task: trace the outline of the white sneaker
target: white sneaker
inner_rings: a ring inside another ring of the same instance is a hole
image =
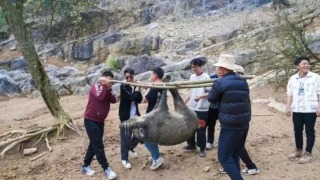
[[[91,166],[86,166],[88,167],[82,167],[81,173],[82,172],[84,174],[85,174],[89,176],[93,176],[95,173],[96,172],[89,167]]]
[[[254,169],[243,169],[242,172],[243,173],[247,175],[252,175],[259,174],[260,173],[260,169],[258,168]]]
[[[213,148],[213,144],[212,144],[208,142],[206,144],[206,148],[207,150],[211,150]]]
[[[132,167],[130,162],[126,160],[122,160],[122,164],[125,168],[130,169]]]
[[[109,180],[115,179],[117,176],[115,172],[109,167],[107,169],[106,168],[104,172],[105,174]]]
[[[164,159],[161,157],[160,156],[157,160],[154,160],[152,161],[152,165],[150,167],[151,170],[155,170],[159,167],[164,163]]]
[[[135,152],[131,150],[129,150],[128,153],[129,158],[134,158],[138,157],[138,154]]]

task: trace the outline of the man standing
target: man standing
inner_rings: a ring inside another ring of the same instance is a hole
[[[140,114],[138,108],[138,104],[141,103],[142,99],[142,95],[139,89],[137,90],[136,91],[136,87],[132,87],[129,85],[121,84],[120,89],[120,98],[119,115],[121,123],[126,121],[132,117],[135,116],[140,116]],[[122,164],[125,168],[129,169],[131,168],[131,164],[128,160],[128,156],[135,157],[137,156],[136,151],[135,153],[134,149],[140,141],[132,135],[132,132],[126,132],[124,127],[120,129],[121,145],[121,156]],[[124,75],[127,82],[133,82],[134,78],[134,70],[129,68],[124,71]]]
[[[218,148],[218,157],[219,161],[232,180],[243,180],[240,171],[239,152],[244,146],[248,132],[250,119],[251,119],[251,106],[249,94],[249,88],[246,80],[236,75],[234,71],[237,67],[234,56],[226,54],[223,55],[220,55],[218,63],[215,64],[221,72],[222,76],[213,85],[208,97],[209,102],[214,103],[219,103],[219,118],[221,125]]]
[[[159,167],[164,163],[164,159],[162,158],[160,154],[158,145],[156,144],[145,142],[144,143],[145,147],[147,148],[151,155],[152,159],[152,164],[150,167],[151,170],[155,170]],[[144,98],[143,101],[145,103],[147,102],[148,104],[146,113],[148,113],[152,111],[155,107],[157,102],[158,97],[158,93],[159,94],[163,93],[161,89],[149,88],[151,89],[148,89]],[[151,81],[156,83],[157,82],[161,82],[164,75],[164,72],[162,68],[156,68],[152,70]]]
[[[199,127],[196,133],[197,133],[197,144],[200,148],[200,157],[205,157],[206,155],[205,148],[206,150],[206,125],[208,116],[208,112],[210,104],[207,99],[208,98],[200,98],[198,97],[210,91],[210,88],[207,88],[201,87],[199,88],[194,88],[190,89],[190,91],[186,99],[185,98],[185,103],[189,101],[189,108],[195,111],[199,120]],[[207,74],[202,72],[202,68],[205,63],[204,59],[198,58],[194,58],[190,63],[192,69],[194,73],[190,76],[190,81],[196,81],[207,80],[211,77]],[[188,145],[184,146],[184,150],[196,150],[195,133],[191,138],[187,140],[187,144]]]
[[[299,72],[290,77],[287,87],[287,101],[286,114],[292,117],[294,129],[296,149],[294,153],[289,155],[288,157],[290,160],[294,160],[299,159],[297,163],[303,164],[312,162],[312,151],[315,141],[315,126],[316,120],[320,115],[320,76],[317,74],[310,71],[310,59],[305,56],[301,56],[295,59],[294,64]],[[306,145],[305,152],[303,155],[303,130],[305,127],[306,139]]]
[[[103,140],[104,128],[104,123],[110,109],[110,103],[116,103],[116,98],[112,92],[112,86],[110,80],[112,80],[114,76],[112,72],[108,71],[103,73],[99,83],[91,86],[89,94],[88,102],[85,113],[84,125],[90,142],[84,158],[84,163],[82,167],[82,173],[86,174],[90,176],[94,175],[95,171],[90,168],[90,165],[95,155],[97,160],[103,169],[104,172],[108,179],[113,179],[117,177],[116,173],[110,168],[105,155],[104,148]]]

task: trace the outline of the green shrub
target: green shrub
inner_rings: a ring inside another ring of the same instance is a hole
[[[121,68],[120,63],[118,59],[119,58],[112,57],[107,60],[107,65],[111,68],[115,70],[120,70]]]

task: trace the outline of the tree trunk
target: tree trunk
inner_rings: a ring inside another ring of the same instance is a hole
[[[39,90],[46,105],[56,120],[56,124],[58,127],[58,134],[62,131],[65,125],[71,128],[74,128],[74,124],[73,124],[69,114],[64,111],[59,102],[59,97],[58,93],[54,90],[46,73],[41,63],[38,55],[34,46],[33,39],[23,19],[23,0],[16,0],[16,4],[11,0],[0,0],[0,6],[4,13],[7,22],[10,28],[10,30],[14,35],[16,39],[21,52],[24,57],[28,63],[28,69],[31,74],[37,88]]]

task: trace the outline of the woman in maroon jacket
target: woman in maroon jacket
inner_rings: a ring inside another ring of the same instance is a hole
[[[104,130],[104,123],[110,109],[110,103],[116,103],[116,98],[112,92],[112,88],[110,80],[112,80],[114,76],[112,72],[108,71],[103,73],[99,83],[91,86],[89,94],[88,103],[86,108],[85,115],[84,123],[88,136],[90,142],[84,158],[84,164],[82,167],[82,173],[86,174],[90,176],[94,175],[95,171],[90,168],[90,165],[95,155],[97,160],[102,167],[106,176],[110,179],[114,179],[117,176],[115,172],[111,170],[107,161],[104,150],[103,139],[102,141]]]

